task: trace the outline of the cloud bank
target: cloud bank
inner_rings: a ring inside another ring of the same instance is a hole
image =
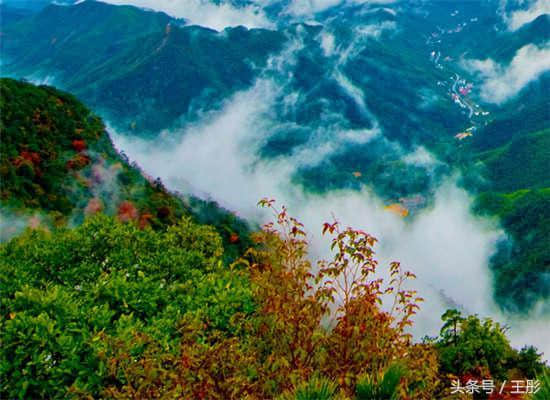
[[[465,67],[475,73],[479,74],[483,81],[481,89],[481,96],[483,100],[490,103],[501,104],[518,94],[525,86],[539,78],[544,73],[550,70],[550,42],[540,47],[532,44],[527,45],[519,49],[507,67],[497,63],[492,59],[480,60],[468,60],[463,63]]]
[[[252,4],[242,7],[236,7],[229,3],[223,2],[216,4],[208,0],[102,0],[106,2],[117,5],[130,5],[164,12],[174,17],[186,19],[191,24],[203,26],[220,31],[228,27],[239,26],[244,26],[248,28],[272,28],[274,25],[268,19],[261,8],[259,6]]]
[[[534,0],[529,3],[527,8],[514,11],[507,15],[505,13],[504,18],[508,26],[508,29],[514,31],[520,28],[524,25],[529,23],[533,21],[540,16],[546,14],[550,14],[550,2],[547,0]]]
[[[344,5],[380,4],[389,4],[394,2],[397,0],[292,0],[285,12],[295,16],[309,16],[317,13],[322,12],[334,7]]]
[[[288,206],[291,213],[302,221],[310,231],[313,257],[327,257],[326,239],[320,235],[321,224],[335,216],[342,224],[364,229],[381,239],[376,253],[383,267],[395,259],[417,274],[416,286],[427,300],[416,320],[415,333],[417,337],[436,334],[441,325],[440,316],[448,307],[459,307],[466,312],[495,317],[502,322],[511,322],[498,309],[492,298],[492,279],[487,266],[501,233],[491,221],[473,216],[470,211],[472,200],[468,193],[457,187],[455,178],[449,177],[437,187],[432,206],[420,212],[414,219],[407,221],[385,210],[385,204],[365,185],[359,190],[343,189],[321,194],[309,192],[293,183],[293,174],[302,166],[316,162],[340,147],[355,142],[372,140],[384,134],[376,127],[367,132],[345,130],[333,125],[330,140],[313,140],[285,155],[266,159],[259,156],[260,150],[279,121],[273,113],[277,102],[292,95],[284,93],[285,85],[266,73],[250,89],[237,93],[226,101],[222,110],[206,114],[203,119],[180,131],[166,132],[153,143],[114,133],[114,143],[153,176],[159,176],[169,188],[213,198],[242,217],[263,222],[270,217],[254,207],[260,198],[271,197]],[[532,343],[549,354],[550,345],[530,332],[531,320],[514,322],[511,333],[515,346]],[[287,75],[288,64],[292,64],[292,54],[299,46],[298,42],[295,48],[270,62],[271,68]],[[425,149],[417,149],[404,157],[407,162],[434,162]]]
[[[192,24],[208,27],[219,31],[225,28],[242,25],[248,28],[273,28],[276,24],[269,19],[264,11],[265,7],[277,3],[277,0],[252,0],[243,6],[235,6],[228,0],[217,2],[210,0],[100,0],[108,3],[120,5],[130,5],[164,12],[174,17],[186,19]],[[280,14],[300,18],[309,17],[337,6],[347,6],[367,4],[389,4],[397,0],[291,0],[282,10]]]

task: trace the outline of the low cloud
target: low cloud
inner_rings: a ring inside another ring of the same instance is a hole
[[[519,49],[509,64],[505,66],[497,63],[493,59],[479,60],[470,60],[464,61],[464,66],[471,71],[478,74],[482,78],[483,82],[481,89],[481,96],[483,100],[490,103],[501,104],[515,96],[527,85],[536,80],[544,73],[550,70],[550,42],[540,47],[532,44],[527,45]]]
[[[220,31],[228,27],[240,26],[244,26],[248,28],[272,28],[273,26],[259,6],[252,4],[242,7],[236,7],[227,2],[223,1],[216,4],[208,0],[102,0],[108,3],[119,5],[130,5],[164,12],[174,17],[186,19],[191,24],[203,26]]]
[[[508,26],[508,29],[514,31],[529,23],[533,21],[540,16],[546,14],[550,14],[550,2],[547,0],[535,0],[529,2],[526,8],[510,12],[509,14],[504,14],[504,19]]]
[[[406,269],[412,269],[418,276],[416,286],[427,300],[416,320],[415,333],[418,338],[426,334],[435,335],[441,325],[440,316],[446,308],[458,306],[466,312],[495,317],[504,323],[508,321],[493,301],[491,276],[488,270],[488,261],[501,234],[491,221],[473,216],[470,211],[472,199],[468,193],[457,187],[455,178],[450,177],[437,188],[433,205],[422,211],[411,220],[406,220],[385,210],[385,204],[365,185],[360,190],[342,189],[322,194],[312,193],[292,183],[292,176],[298,168],[308,162],[307,151],[310,155],[320,150],[313,144],[291,154],[271,159],[261,158],[258,154],[273,121],[269,115],[281,88],[270,79],[259,79],[251,89],[235,94],[220,111],[213,113],[181,132],[166,132],[162,139],[152,142],[117,134],[113,137],[118,146],[152,175],[161,177],[168,187],[184,192],[202,193],[215,199],[241,216],[263,223],[270,217],[254,207],[259,199],[266,196],[275,198],[283,204],[311,230],[312,252],[313,257],[327,257],[326,239],[319,234],[323,222],[331,219],[332,214],[345,226],[349,225],[367,230],[380,239],[377,253],[382,266],[395,259],[401,261]],[[516,346],[527,343],[537,344],[542,350],[550,351],[546,342],[527,333],[531,320],[517,322],[510,331]],[[430,156],[423,149],[418,149],[408,157],[410,162],[431,162]],[[338,146],[340,141],[350,140],[349,132],[336,132],[330,146]]]
[[[312,258],[324,258],[328,256],[327,238],[319,234],[323,223],[331,220],[333,215],[345,226],[353,226],[370,232],[381,241],[376,249],[381,268],[394,260],[401,261],[405,269],[411,270],[419,276],[414,285],[427,300],[417,318],[414,332],[417,338],[427,335],[436,335],[441,325],[440,316],[448,308],[457,307],[468,313],[490,316],[511,326],[511,335],[514,345],[533,344],[550,354],[550,345],[542,338],[529,334],[529,328],[543,320],[538,314],[520,321],[502,314],[493,299],[493,284],[488,265],[497,243],[503,234],[494,221],[474,216],[471,212],[473,198],[456,184],[459,177],[449,176],[433,188],[434,195],[426,208],[405,219],[387,210],[384,201],[375,195],[373,189],[363,184],[358,190],[342,189],[315,194],[295,183],[295,175],[301,168],[315,165],[335,154],[358,144],[374,141],[387,141],[377,119],[366,107],[362,90],[353,84],[339,67],[348,60],[343,54],[356,51],[362,45],[355,41],[348,47],[330,45],[326,48],[336,56],[334,71],[330,76],[356,104],[362,113],[371,123],[369,129],[350,129],[336,110],[326,110],[334,113],[320,123],[294,127],[308,131],[308,140],[283,154],[267,158],[261,156],[264,147],[274,133],[284,131],[292,121],[283,120],[277,110],[298,108],[305,95],[289,83],[292,79],[296,58],[304,46],[298,36],[280,56],[271,58],[266,69],[251,88],[237,93],[227,99],[220,110],[205,113],[200,120],[186,125],[184,129],[164,132],[154,140],[140,139],[111,131],[115,144],[152,176],[161,178],[170,189],[212,198],[241,216],[262,223],[271,217],[254,206],[260,198],[271,197],[288,206],[291,213],[303,222],[310,231]],[[396,144],[391,148],[405,163],[426,167],[428,171],[439,162],[426,149],[419,147],[407,152]]]
[[[286,13],[296,16],[310,16],[327,10],[334,7],[344,5],[380,4],[388,4],[393,3],[397,0],[292,0],[286,10]]]

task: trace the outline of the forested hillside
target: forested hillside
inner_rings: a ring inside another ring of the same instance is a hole
[[[550,400],[549,339],[550,295],[550,10],[543,0],[428,1],[424,0],[0,0],[0,398],[13,399],[177,399]]]
[[[73,96],[46,86],[37,87],[28,83],[3,78],[0,82],[0,104],[1,112],[0,129],[3,137],[0,143],[1,159],[0,171],[1,175],[0,194],[4,217],[25,220],[29,223],[59,226],[78,224],[87,216],[101,212],[116,216],[123,221],[134,221],[142,227],[149,226],[159,230],[173,224],[184,215],[193,216],[196,220],[215,225],[229,248],[242,251],[247,242],[247,226],[232,214],[208,202],[188,197],[179,197],[167,191],[160,180],[147,176],[135,165],[131,166],[126,158],[114,149],[102,121]],[[17,232],[20,224],[5,225],[1,236],[10,236]]]
[[[70,95],[48,87],[2,79],[2,212],[33,211],[49,216],[55,223],[32,224],[24,233],[0,245],[0,355],[0,396],[7,398],[196,398],[221,399],[264,398],[349,399],[409,399],[456,398],[451,387],[489,378],[495,383],[538,377],[542,386],[537,399],[544,399],[550,387],[540,353],[534,348],[512,349],[505,328],[494,322],[452,310],[444,314],[440,335],[415,343],[408,331],[424,299],[405,284],[416,277],[395,261],[388,266],[377,263],[374,251],[377,240],[366,232],[340,226],[338,222],[326,223],[322,232],[332,240],[333,256],[314,267],[308,257],[309,239],[302,224],[271,200],[262,200],[259,204],[274,214],[274,221],[252,236],[254,246],[243,252],[227,246],[215,228],[200,224],[182,201],[146,179],[112,149],[101,120]],[[117,197],[99,189],[110,170],[109,188],[118,187]],[[74,228],[61,222],[70,217]],[[391,310],[381,306],[390,299]]]
[[[324,231],[331,236],[335,250],[334,259],[319,263],[320,270],[312,276],[307,256],[308,244],[300,223],[281,210],[276,221],[254,237],[257,246],[229,268],[222,263],[223,247],[216,231],[184,219],[162,232],[98,215],[74,229],[30,230],[0,247],[0,283],[2,290],[0,325],[1,395],[8,398],[197,398],[230,399],[254,398],[325,399],[454,399],[452,387],[486,379],[500,385],[511,379],[539,378],[542,386],[535,399],[544,399],[550,385],[538,351],[530,346],[518,351],[511,348],[502,326],[475,316],[464,317],[456,310],[445,313],[440,336],[414,345],[407,331],[421,302],[418,294],[400,286],[415,276],[393,262],[388,281],[374,279],[376,270],[389,268],[376,263],[373,251],[375,239],[362,231],[327,224]],[[384,311],[378,302],[387,297],[396,298],[392,312]],[[344,288],[334,282],[350,274],[357,278]],[[278,212],[271,200],[262,203]],[[510,394],[514,389],[508,388],[502,392]]]
[[[268,54],[280,48],[284,37],[279,33],[261,30],[249,31],[243,28],[228,29],[223,35],[211,30],[196,26],[182,26],[183,22],[162,13],[152,13],[133,7],[118,7],[95,1],[87,1],[77,6],[69,7],[50,5],[35,15],[2,28],[3,57],[10,61],[5,68],[18,71],[17,75],[35,74],[39,71],[52,71],[55,84],[77,95],[96,109],[104,110],[112,121],[142,132],[156,133],[160,129],[171,127],[184,115],[191,117],[199,110],[194,108],[198,99],[214,108],[224,97],[251,84],[254,74],[254,67],[264,64]]]

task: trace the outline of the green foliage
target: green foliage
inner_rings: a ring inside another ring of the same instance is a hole
[[[124,221],[135,221],[142,227],[150,226],[156,229],[163,229],[176,223],[183,215],[192,215],[197,222],[214,226],[223,239],[225,248],[224,259],[226,263],[236,259],[251,245],[248,225],[231,213],[214,203],[194,198],[185,198],[168,192],[159,179],[154,181],[148,177],[134,164],[130,165],[126,156],[115,150],[106,132],[102,121],[71,95],[46,86],[37,87],[28,83],[7,79],[0,79],[1,98],[0,103],[1,112],[0,127],[2,138],[0,145],[0,203],[10,212],[17,212],[23,221],[36,211],[43,216],[41,223],[47,225],[80,224],[86,216],[99,212],[117,216]]]
[[[475,315],[464,317],[458,310],[449,310],[441,317],[444,322],[439,336],[435,342],[435,345],[439,351],[440,367],[441,373],[459,377],[469,376],[485,379],[494,378],[502,381],[508,379],[515,374],[519,374],[527,379],[533,379],[536,375],[541,373],[545,368],[541,356],[534,347],[530,346],[525,347],[518,351],[512,348],[505,334],[505,328],[490,319],[481,320]]]
[[[506,361],[511,356],[512,352],[509,342],[504,333],[504,328],[490,319],[481,320],[476,316],[463,317],[457,310],[449,310],[441,317],[444,322],[437,345],[440,351],[441,370],[446,373],[453,373],[459,375],[474,372],[480,369],[488,370],[492,376],[503,379],[506,372]]]
[[[491,181],[491,189],[498,192],[512,192],[518,190],[550,187],[550,171],[547,167],[550,163],[550,128],[516,137],[505,145],[484,153],[479,157],[484,161],[487,172],[487,176]]]
[[[495,294],[501,305],[506,308],[513,311],[532,306],[538,299],[550,298],[550,290],[547,284],[547,277],[550,272],[550,247],[548,243],[550,236],[550,188],[532,190],[523,190],[506,194],[502,194],[490,192],[480,195],[476,205],[478,212],[495,214],[499,216],[503,226],[510,235],[510,240],[499,243],[499,250],[490,262],[494,275]]]
[[[525,376],[530,378],[538,376],[544,372],[548,369],[542,359],[543,354],[538,352],[538,350],[533,346],[524,346],[515,356],[511,363],[513,365],[521,371]]]
[[[308,244],[303,226],[283,209],[279,212],[269,199],[261,203],[274,211],[278,225],[268,224],[254,238],[257,244],[239,262],[224,268],[222,240],[212,228],[193,223],[189,216],[163,231],[143,228],[100,214],[73,229],[31,230],[0,246],[0,341],[0,373],[5,378],[0,385],[0,396],[10,398],[207,398],[211,399],[270,398],[320,399],[351,398],[369,399],[430,398],[438,388],[438,355],[441,375],[485,374],[502,379],[514,374],[539,374],[545,369],[535,348],[512,350],[500,325],[452,310],[446,313],[440,336],[433,344],[413,344],[407,329],[421,299],[412,291],[404,288],[408,279],[415,277],[395,263],[390,264],[388,282],[375,276],[379,267],[372,249],[377,240],[365,232],[349,228],[341,230],[337,222],[324,224],[323,232],[332,236],[333,259],[320,262],[314,274],[307,256]],[[395,296],[392,310],[381,309],[382,297]]]
[[[307,255],[308,245],[302,224],[288,215],[286,209],[276,210],[273,201],[264,200],[260,203],[273,211],[277,222],[265,226],[263,231],[253,236],[257,243],[239,263],[248,271],[256,309],[252,314],[236,313],[229,323],[231,328],[225,331],[211,327],[210,318],[186,319],[181,328],[181,345],[178,355],[166,354],[160,346],[151,346],[137,365],[127,362],[133,357],[127,345],[112,359],[112,374],[126,376],[124,386],[110,385],[104,392],[109,398],[199,398],[222,399],[261,398],[349,398],[354,395],[357,379],[364,374],[378,374],[398,358],[416,373],[397,377],[393,370],[386,375],[384,385],[401,392],[411,389],[416,397],[429,397],[435,387],[436,357],[432,349],[412,344],[406,330],[420,300],[413,291],[403,289],[405,281],[413,277],[394,263],[390,266],[390,278],[388,282],[374,278],[377,266],[372,247],[377,240],[364,232],[351,229],[340,230],[337,223],[325,224],[324,232],[332,236],[333,259],[319,263],[318,271],[313,274]],[[382,296],[395,296],[395,304],[390,313],[380,308]],[[342,286],[337,282],[350,277],[349,285]]]
[[[106,384],[124,378],[108,374],[108,358],[125,346],[137,358],[147,349],[150,337],[167,353],[176,351],[179,345],[179,322],[190,312],[210,320],[212,329],[228,330],[230,318],[237,312],[251,313],[255,308],[246,279],[237,271],[225,270],[221,260],[223,250],[221,240],[212,228],[193,224],[188,217],[163,232],[156,232],[150,229],[141,230],[132,224],[122,224],[111,218],[99,215],[73,230],[61,229],[52,232],[30,231],[0,247],[0,281],[2,294],[0,327],[2,346],[0,351],[2,383],[0,393],[6,398],[65,398],[67,390],[98,396]]]
[[[296,388],[293,393],[286,395],[280,397],[280,400],[331,400],[337,398],[338,389],[338,385],[330,380],[318,376],[314,376],[304,383],[303,383]]]
[[[541,384],[540,389],[537,393],[532,396],[532,400],[546,400],[550,398],[550,373],[547,369],[543,374],[537,375],[537,378]]]
[[[104,209],[111,214],[116,214],[124,201],[131,201],[139,211],[133,219],[150,215],[146,222],[155,226],[175,222],[185,211],[183,203],[167,193],[162,185],[149,183],[138,170],[129,166],[125,159],[115,151],[105,131],[104,124],[73,96],[45,86],[37,87],[30,84],[9,79],[1,79],[0,84],[2,95],[0,99],[2,140],[0,144],[1,163],[0,168],[2,205],[12,208],[27,208],[60,213],[66,217],[70,216],[78,222],[82,220],[85,212],[93,213]],[[93,198],[98,203],[95,210],[85,210]],[[161,209],[166,209],[165,214],[159,214]]]
[[[406,373],[406,369],[402,366],[398,364],[393,364],[382,374],[376,377],[369,375],[359,379],[356,388],[356,400],[395,400],[399,399],[399,390],[400,382]]]
[[[59,92],[52,88],[40,88],[27,84],[3,78],[0,82],[0,106],[1,110],[0,129],[2,133],[0,148],[1,199],[4,203],[17,201],[27,207],[55,210],[67,215],[73,208],[68,194],[71,183],[68,179],[69,171],[78,171],[89,163],[87,156],[79,158],[80,154],[73,148],[73,141],[95,144],[103,134],[104,127],[99,118],[95,116],[71,95]]]
[[[241,27],[226,29],[223,34],[198,26],[183,26],[182,22],[163,13],[155,13],[129,6],[117,6],[95,1],[89,1],[70,7],[52,5],[37,14],[6,27],[7,37],[3,50],[12,62],[2,66],[6,73],[23,76],[41,71],[53,71],[63,88],[74,93],[96,108],[107,111],[110,120],[140,131],[156,132],[176,124],[182,115],[194,115],[198,101],[210,108],[218,105],[221,99],[251,84],[255,75],[254,65],[260,66],[265,63],[269,53],[279,49],[284,41],[284,36],[278,32],[265,30],[251,30]]]

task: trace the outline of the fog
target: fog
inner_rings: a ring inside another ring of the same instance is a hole
[[[539,47],[532,44],[527,45],[520,48],[508,65],[503,65],[496,63],[493,59],[479,60],[469,60],[464,62],[465,67],[471,71],[478,74],[482,78],[481,96],[484,101],[491,103],[501,104],[518,94],[522,90],[530,83],[536,80],[543,74],[550,71],[550,41]]]
[[[550,2],[546,0],[532,0],[528,1],[517,1],[515,2],[525,6],[513,11],[508,14],[504,13],[503,16],[509,30],[514,31],[533,21],[541,15],[550,14]],[[504,0],[503,4],[505,7],[508,2]]]
[[[293,175],[299,167],[324,157],[339,146],[350,146],[349,131],[334,131],[330,142],[311,141],[289,154],[270,159],[261,159],[258,154],[276,120],[271,111],[285,86],[271,78],[261,77],[251,89],[238,93],[228,100],[220,111],[207,113],[203,119],[181,131],[165,132],[153,142],[131,138],[120,132],[112,132],[115,144],[153,176],[159,176],[169,188],[213,198],[242,217],[264,223],[269,216],[254,206],[260,198],[269,197],[289,207],[290,212],[305,224],[310,234],[313,258],[327,257],[328,251],[327,240],[320,235],[322,223],[335,217],[343,224],[366,230],[381,241],[375,250],[383,267],[393,260],[401,261],[405,269],[411,270],[419,276],[414,285],[426,300],[416,320],[414,331],[417,337],[436,334],[441,325],[440,316],[448,307],[459,307],[463,312],[495,317],[501,322],[510,322],[512,340],[517,347],[529,342],[550,353],[548,341],[530,331],[531,324],[542,324],[542,319],[514,322],[499,312],[492,295],[492,279],[487,263],[495,248],[495,243],[503,234],[494,221],[476,217],[470,211],[472,197],[456,184],[457,176],[448,176],[437,187],[433,205],[407,221],[385,210],[383,202],[365,185],[359,190],[336,190],[321,194],[314,194],[293,183]],[[432,163],[437,161],[423,147],[403,156],[410,162]],[[384,133],[371,131],[362,133],[352,132],[365,140]],[[284,62],[273,60],[271,65],[284,70]],[[291,59],[287,53],[283,58]]]
[[[255,5],[249,5],[245,7],[235,7],[227,2],[221,2],[217,4],[208,0],[102,0],[105,2],[118,5],[133,5],[138,7],[151,9],[164,12],[174,17],[186,19],[190,24],[199,25],[220,31],[227,27],[239,26],[240,25],[250,28],[269,28],[274,26],[267,18],[261,8]]]

